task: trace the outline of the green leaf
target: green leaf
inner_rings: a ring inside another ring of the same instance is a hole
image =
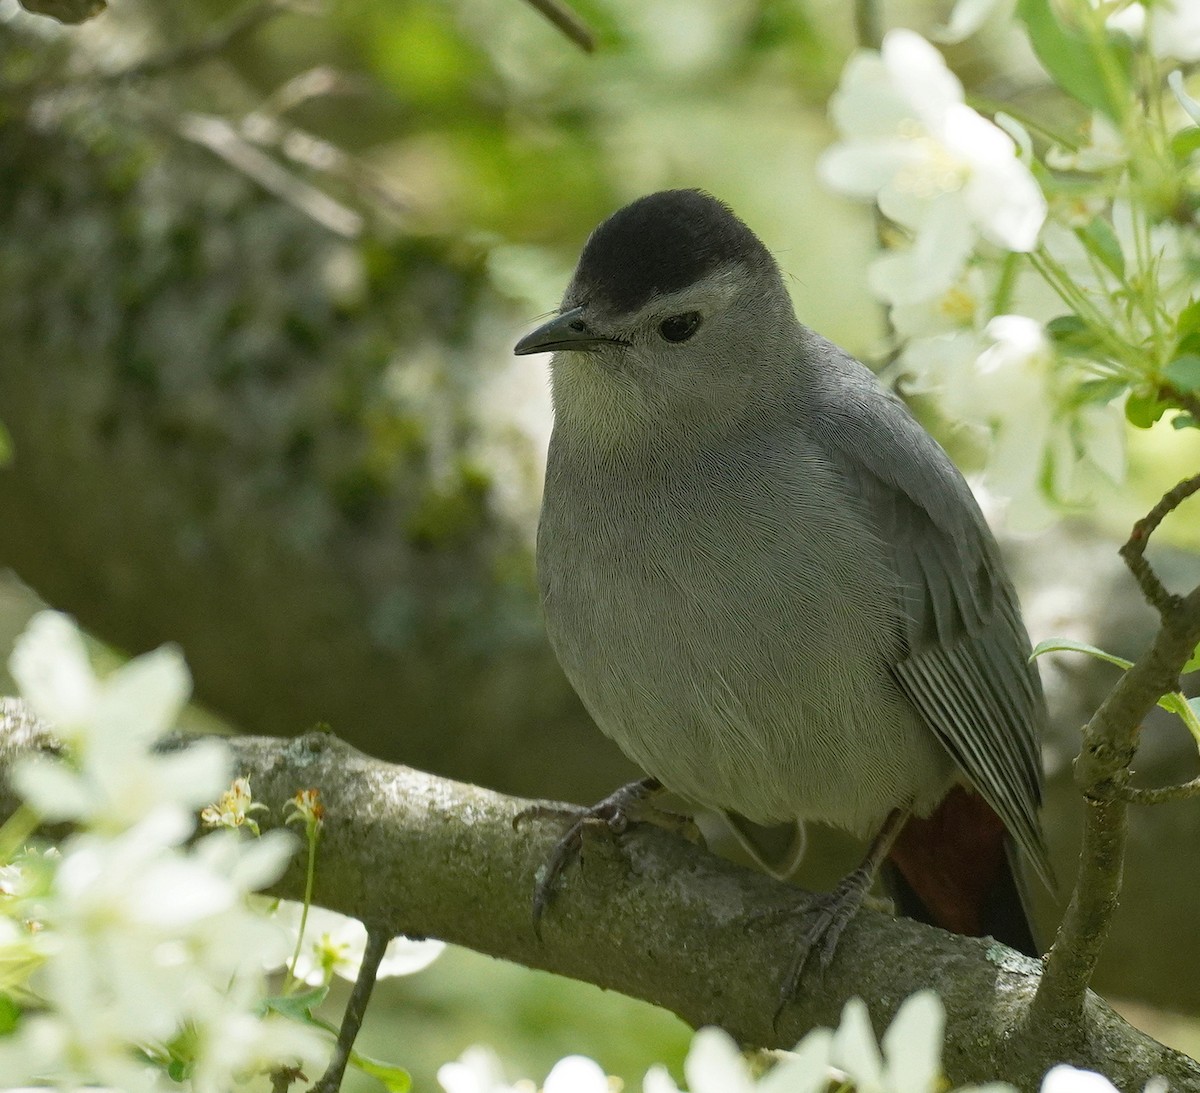
[[[1106,267],[1118,277],[1123,279],[1125,272],[1125,260],[1120,243],[1112,227],[1107,220],[1097,216],[1084,228],[1077,231],[1077,235],[1091,253],[1097,257]]]
[[[1200,746],[1200,707],[1195,700],[1189,701],[1181,692],[1172,692],[1162,697],[1158,702],[1159,706],[1179,717],[1184,723],[1199,748]]]
[[[329,985],[323,985],[297,994],[272,996],[265,1000],[265,1008],[303,1024],[313,1024],[312,1011],[324,1001],[329,992]]]
[[[1200,299],[1192,302],[1182,310],[1176,320],[1175,329],[1177,337],[1181,339],[1190,334],[1200,332]],[[1200,134],[1200,128],[1194,131]]]
[[[1131,395],[1125,406],[1126,419],[1136,427],[1147,429],[1156,423],[1169,408],[1168,404],[1160,400],[1155,395]]]
[[[1176,390],[1185,393],[1190,393],[1200,390],[1200,356],[1191,354],[1178,357],[1167,366],[1164,371],[1164,377]]]
[[[349,1063],[362,1072],[379,1080],[390,1093],[408,1093],[412,1085],[411,1075],[401,1067],[387,1064],[363,1055],[356,1051],[351,1051]]]
[[[0,1036],[10,1035],[16,1028],[22,1013],[20,1006],[7,993],[0,993]]]
[[[1048,336],[1055,340],[1064,340],[1076,336],[1081,333],[1088,330],[1088,326],[1081,316],[1072,313],[1055,317],[1047,322],[1045,328]]]
[[[1077,390],[1077,394],[1080,404],[1087,403],[1106,404],[1123,393],[1128,389],[1128,384],[1123,380],[1111,378],[1087,380],[1080,384]]]
[[[1107,652],[1097,647],[1087,643],[1067,638],[1051,638],[1038,643],[1030,655],[1029,660],[1033,660],[1040,656],[1050,652],[1075,652],[1082,653],[1107,662],[1126,670],[1130,668],[1133,662]]]
[[[1056,317],[1048,322],[1045,329],[1058,350],[1063,353],[1077,355],[1095,356],[1100,346],[1100,341],[1092,327],[1077,314],[1069,314]]]
[[[1086,654],[1126,670],[1132,667],[1133,662],[1086,643],[1067,638],[1052,638],[1038,643],[1028,658],[1031,662],[1038,657],[1048,652],[1077,652]],[[1200,748],[1200,699],[1187,700],[1181,692],[1171,692],[1158,699],[1156,705],[1181,718]],[[1200,645],[1183,669],[1181,674],[1200,668]]]
[[[1133,661],[1083,642],[1077,642],[1072,637],[1052,637],[1038,643],[1030,655],[1031,662],[1046,653],[1084,653],[1126,670],[1133,667]],[[1200,698],[1185,699],[1179,691],[1172,691],[1157,700],[1160,707],[1181,719],[1195,739],[1196,746],[1200,747]],[[1196,671],[1200,666],[1200,644],[1184,667],[1180,674]]]
[[[5,427],[0,421],[0,466],[3,466],[11,462],[13,454],[13,448],[10,434]]]
[[[1131,56],[1128,46],[1109,38],[1106,45],[1111,58],[1112,73],[1110,78],[1089,42],[1067,30],[1056,18],[1050,0],[1018,0],[1017,16],[1025,25],[1036,55],[1059,87],[1083,103],[1119,122],[1129,109]]]
[[[1171,421],[1172,427],[1178,430],[1196,427],[1200,424],[1190,413],[1179,413],[1174,416]]]
[[[1170,151],[1175,160],[1182,164],[1187,162],[1196,151],[1200,149],[1200,127],[1188,127],[1174,134],[1170,141]]]

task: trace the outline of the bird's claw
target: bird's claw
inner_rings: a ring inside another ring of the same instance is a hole
[[[840,893],[836,891],[819,898],[817,906],[806,908],[804,924],[800,930],[795,953],[781,986],[775,1015],[776,1020],[784,1007],[794,999],[805,971],[814,965],[819,974],[823,974],[831,964],[842,934],[858,909],[857,902],[838,898]]]
[[[776,1025],[785,1007],[794,999],[805,972],[815,966],[819,974],[823,974],[831,964],[844,931],[862,906],[874,876],[874,872],[860,868],[849,874],[831,892],[814,894],[802,905],[791,905],[758,911],[749,916],[752,923],[782,919],[799,920],[798,936],[792,960],[781,984],[773,1021]]]
[[[615,835],[623,834],[647,800],[662,789],[657,779],[646,778],[623,786],[595,805],[584,809],[555,806],[535,805],[521,811],[513,819],[514,829],[533,819],[568,818],[572,821],[537,874],[532,901],[532,924],[536,936],[541,940],[541,921],[560,877],[568,865],[580,852],[585,828],[589,825],[602,825]]]

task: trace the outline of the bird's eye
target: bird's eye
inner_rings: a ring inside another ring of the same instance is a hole
[[[700,325],[701,317],[698,312],[689,312],[671,316],[662,321],[659,326],[659,332],[665,340],[676,343],[685,341],[693,335]]]

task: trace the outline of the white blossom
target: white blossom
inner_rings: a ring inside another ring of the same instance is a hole
[[[1127,282],[1137,277],[1153,275],[1155,306],[1168,315],[1178,314],[1190,301],[1195,287],[1194,264],[1189,236],[1173,221],[1138,223],[1145,215],[1129,200],[1119,199],[1112,202],[1104,220],[1122,253],[1128,272],[1123,276],[1118,274],[1088,251],[1073,227],[1053,222],[1047,224],[1043,237],[1045,251],[1069,276],[1074,285],[1089,297],[1096,308],[1109,318],[1114,329],[1120,331],[1124,328],[1132,341],[1149,340],[1155,334],[1141,305],[1131,307]]]
[[[1116,1087],[1105,1077],[1096,1072],[1078,1069],[1066,1064],[1061,1064],[1054,1067],[1045,1075],[1041,1087],[1041,1093],[1117,1093]]]
[[[946,24],[938,29],[934,35],[935,40],[948,43],[957,43],[976,33],[985,23],[1001,12],[1007,12],[1013,5],[1013,0],[957,0]]]
[[[438,1069],[437,1078],[445,1093],[514,1093],[514,1087],[507,1082],[500,1059],[493,1050],[487,1047],[477,1045],[467,1049],[457,1061],[444,1064]]]
[[[358,920],[321,907],[310,906],[306,917],[304,943],[300,948],[294,975],[311,986],[323,985],[335,974],[353,983],[360,969],[367,941],[367,928]],[[417,940],[398,935],[389,942],[377,973],[377,978],[403,976],[422,970],[434,961],[444,949],[444,943],[436,940]],[[303,905],[292,901],[280,901],[275,918],[289,934],[294,948],[303,915]],[[278,967],[281,961],[273,960],[267,966]]]
[[[1055,169],[1092,173],[1110,170],[1125,163],[1129,157],[1129,150],[1119,129],[1104,114],[1094,113],[1089,123],[1087,144],[1075,149],[1070,149],[1054,146],[1048,149],[1045,156],[1047,165]]]
[[[579,1055],[573,1055],[564,1058],[555,1065],[547,1076],[542,1093],[610,1093],[611,1089],[608,1077],[600,1066],[592,1059]]]
[[[1124,424],[1119,405],[1082,402],[1075,396],[1081,378],[1069,363],[1059,360],[1040,323],[1024,315],[1005,315],[992,318],[981,335],[970,331],[913,340],[904,349],[897,368],[907,377],[907,390],[936,396],[950,418],[984,436],[990,450],[982,481],[990,491],[1010,501],[1006,519],[1013,528],[1031,530],[1045,526],[1058,515],[1050,502],[1077,506],[1124,477]]]
[[[7,993],[37,1003],[0,1042],[0,1073],[13,1082],[53,1081],[62,1089],[103,1087],[134,1093],[187,1089],[194,1093],[226,1093],[241,1077],[269,1066],[294,1063],[318,1070],[328,1052],[327,1042],[310,1029],[262,1011],[266,990],[262,952],[286,940],[277,926],[251,908],[249,893],[278,878],[295,849],[294,837],[278,832],[250,841],[223,830],[188,844],[195,831],[194,808],[213,795],[228,776],[229,750],[217,740],[159,755],[151,749],[172,727],[191,685],[181,660],[174,650],[158,650],[100,678],[91,669],[80,634],[65,616],[43,612],[19,640],[10,666],[26,700],[52,722],[64,752],[17,767],[14,786],[43,817],[75,822],[57,854],[29,851],[5,863],[4,890],[0,895],[0,973]],[[186,1045],[187,1083],[168,1081],[162,1065],[173,1045]]]
[[[779,1061],[757,1079],[733,1039],[720,1029],[706,1028],[696,1033],[684,1066],[690,1093],[822,1093],[832,1085],[851,1083],[856,1093],[939,1093],[944,1087],[940,1064],[944,1027],[944,1009],[936,993],[924,990],[904,1001],[883,1039],[882,1053],[871,1027],[865,1004],[858,998],[846,1003],[838,1029],[814,1029],[790,1052],[778,1052]],[[642,1093],[680,1093],[664,1067],[656,1067],[646,1074]],[[988,1093],[1014,1093],[1010,1086],[999,1084],[981,1088]]]
[[[184,749],[156,755],[151,749],[174,724],[190,690],[190,679],[178,651],[167,647],[132,660],[100,680],[93,672],[81,637],[69,619],[56,612],[41,612],[15,644],[10,667],[24,699],[49,722],[67,750],[66,758],[41,755],[22,758],[13,765],[10,777],[18,793],[48,821],[79,821],[92,826],[123,830],[159,806],[174,809],[182,818],[217,795],[229,774],[228,750],[217,740],[199,740]]]
[[[1149,9],[1141,3],[1129,3],[1116,8],[1104,19],[1108,30],[1121,32],[1136,42],[1147,41],[1153,55],[1161,59],[1188,61],[1200,60],[1200,6],[1193,0],[1156,0]],[[1013,0],[958,0],[945,26],[939,29],[935,37],[942,42],[959,42],[978,31],[985,23],[1011,15],[1014,4]],[[1100,0],[1091,0],[1093,7],[1098,7]]]
[[[886,34],[880,52],[862,51],[850,59],[831,104],[831,113],[842,139],[822,156],[818,171],[827,185],[852,196],[877,201],[884,214],[913,233],[912,250],[890,258],[904,270],[890,279],[899,284],[903,276],[920,277],[925,292],[934,293],[952,284],[979,236],[1007,250],[1021,252],[1033,249],[1046,213],[1046,201],[1010,134],[966,105],[962,85],[933,46],[911,30],[897,29]]]
[[[898,337],[908,339],[981,329],[988,307],[986,277],[979,267],[968,267],[956,281],[936,294],[921,294],[910,302],[902,291],[886,283],[881,285],[878,294],[891,303],[889,318]]]
[[[1148,23],[1148,37],[1152,52],[1160,58],[1172,58],[1180,61],[1189,62],[1200,60],[1200,6],[1193,0],[1157,0],[1147,13]]]

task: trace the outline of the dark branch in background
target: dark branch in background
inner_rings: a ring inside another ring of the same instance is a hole
[[[596,38],[589,26],[568,6],[560,0],[525,0],[538,11],[568,38],[586,52],[594,52],[596,45]]]
[[[67,25],[76,25],[86,21],[102,13],[107,7],[106,0],[18,0],[22,7],[30,13],[47,16]]]
[[[1087,1003],[1087,989],[1109,929],[1121,888],[1129,802],[1152,803],[1194,795],[1197,782],[1154,790],[1135,790],[1127,784],[1142,721],[1162,696],[1179,689],[1178,676],[1200,642],[1200,584],[1184,597],[1168,592],[1144,556],[1148,541],[1165,516],[1200,489],[1199,474],[1178,484],[1138,523],[1120,551],[1144,595],[1160,615],[1161,627],[1149,650],[1126,671],[1084,728],[1082,748],[1074,766],[1075,780],[1087,801],[1080,863],[1075,886],[1060,930],[1046,960],[1046,970],[1029,1015],[1031,1033],[1038,1036],[1057,1023],[1078,1021]]]
[[[279,14],[301,10],[300,5],[292,0],[262,0],[239,10],[222,23],[197,39],[133,63],[126,68],[94,73],[88,77],[88,82],[113,83],[173,74],[217,56]]]
[[[238,37],[256,28],[263,19],[268,18],[278,10],[291,6],[287,0],[268,0],[238,13],[224,26],[197,42],[138,64],[123,72],[113,74],[113,78],[154,75],[189,65],[221,51]],[[594,51],[596,44],[595,35],[583,19],[561,0],[526,0],[568,38],[586,52]],[[22,7],[30,13],[47,16],[67,25],[77,25],[93,18],[107,9],[106,0],[18,0]]]
[[[173,124],[180,136],[205,148],[282,200],[290,204],[329,230],[345,238],[355,239],[363,229],[364,219],[361,214],[336,199],[319,187],[309,183],[245,138],[236,125],[223,117],[190,113],[178,118],[163,119]]]
[[[881,47],[883,32],[878,0],[855,0],[854,13],[855,36],[860,48],[877,50]]]
[[[943,996],[947,1010],[946,1073],[954,1084],[1003,1077],[1034,1090],[1048,1066],[1061,1060],[1103,1071],[1122,1089],[1141,1089],[1148,1075],[1163,1074],[1175,1089],[1200,1089],[1200,1066],[1131,1028],[1091,994],[1076,1024],[1033,1038],[1020,1032],[1041,972],[1040,965],[987,939],[964,938],[866,910],[851,923],[828,972],[804,981],[798,1000],[773,1024],[781,976],[795,954],[794,932],[761,925],[760,912],[802,904],[808,897],[801,890],[717,858],[682,837],[639,823],[618,840],[585,832],[581,863],[568,869],[543,924],[544,943],[535,938],[529,908],[536,877],[562,833],[561,824],[535,820],[513,828],[513,819],[532,803],[372,759],[323,733],[299,739],[237,738],[230,740],[238,772],[250,778],[255,797],[273,810],[263,827],[281,824],[283,805],[299,788],[319,788],[325,813],[315,901],[370,924],[374,933],[437,937],[478,951],[621,991],[671,1010],[693,1026],[719,1024],[747,1045],[790,1047],[812,1026],[837,1024],[844,1002],[854,994],[865,998],[877,1030],[888,1024],[905,996],[931,986]],[[46,734],[13,702],[0,705],[0,770],[18,753],[46,744]],[[296,900],[304,893],[305,863],[297,861],[272,894]],[[8,815],[17,802],[0,787],[0,815]]]

